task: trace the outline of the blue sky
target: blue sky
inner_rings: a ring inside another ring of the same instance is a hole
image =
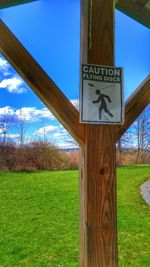
[[[60,88],[73,103],[79,96],[80,40],[80,7],[79,0],[48,0],[40,0],[35,2],[1,10],[0,17],[6,24],[36,60],[57,84]],[[0,114],[7,112],[19,118],[20,110],[21,109],[27,124],[28,132],[27,130],[28,140],[31,138],[42,138],[42,131],[47,134],[52,142],[60,146],[69,146],[69,138],[68,134],[60,124],[22,80],[11,66],[7,62],[0,54]],[[120,66],[124,68],[124,78],[125,100],[150,72],[150,51],[149,47],[150,41],[150,30],[147,28],[116,10],[115,43],[115,58],[116,66]]]

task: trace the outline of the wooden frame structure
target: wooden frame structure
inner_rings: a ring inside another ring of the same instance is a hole
[[[141,23],[145,26],[150,28],[150,0],[114,0],[116,9],[117,9],[129,16]],[[39,0],[0,0],[0,9],[2,8],[6,8],[8,7],[17,5],[32,2],[37,1]]]
[[[11,32],[4,23],[0,19],[0,51],[16,70],[30,87],[53,113],[80,145],[81,156],[80,173],[80,267],[117,267],[117,238],[116,215],[116,187],[115,144],[118,140],[144,109],[150,102],[150,76],[147,77],[126,103],[125,124],[121,126],[101,125],[87,125],[79,123],[79,113],[51,79],[38,64]],[[81,0],[81,63],[85,63],[107,65],[114,65],[114,28],[113,24],[114,18],[114,0]]]

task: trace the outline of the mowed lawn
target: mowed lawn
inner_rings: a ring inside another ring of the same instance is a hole
[[[79,175],[78,171],[40,171],[38,172],[0,172],[0,263],[0,267],[19,267],[23,266],[30,267],[78,267],[78,212],[79,208],[78,185]],[[150,210],[141,197],[140,192],[140,186],[146,179],[150,178],[150,166],[136,166],[118,168],[118,224],[119,265],[119,267],[124,267],[128,266],[137,267],[150,267]]]

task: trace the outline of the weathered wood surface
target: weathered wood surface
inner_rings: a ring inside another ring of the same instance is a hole
[[[84,125],[79,123],[79,113],[72,104],[52,80],[45,72],[37,63],[33,58],[15,37],[0,19],[0,51],[5,57],[12,65],[17,71],[24,80],[30,87],[39,97],[63,125],[66,128],[79,144],[83,144],[84,140]]]
[[[29,2],[38,1],[36,0],[21,0],[23,1],[19,0],[0,0],[0,8],[4,8],[17,5],[19,4],[23,4]]]
[[[137,3],[143,6],[144,6],[150,1],[148,0],[136,0]]]
[[[144,0],[143,2],[142,1],[120,0],[116,0],[116,8],[124,13],[129,16],[141,23],[147,27],[150,28],[150,10],[146,8],[145,8],[144,4],[145,4],[148,2]]]
[[[139,86],[129,98],[126,103],[125,108],[125,123],[116,127],[116,142],[117,142],[125,132],[132,124],[141,113],[146,107],[150,102],[150,75],[147,76],[147,77]]]
[[[107,125],[86,125],[85,144],[81,149],[81,166],[80,189],[80,267],[117,267],[117,246],[116,223],[116,191],[115,156],[115,127]],[[114,62],[114,9],[113,0],[81,0],[81,63],[98,64],[102,65],[113,66]]]

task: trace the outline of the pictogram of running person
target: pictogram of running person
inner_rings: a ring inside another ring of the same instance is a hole
[[[109,96],[101,93],[102,92],[98,89],[94,92],[98,95],[98,99],[93,101],[94,105],[96,103],[100,103],[99,110],[99,120],[103,119],[102,118],[102,111],[103,111],[108,114],[112,119],[113,115],[108,109],[107,106],[106,98],[109,102],[110,104],[111,102],[111,100]]]

